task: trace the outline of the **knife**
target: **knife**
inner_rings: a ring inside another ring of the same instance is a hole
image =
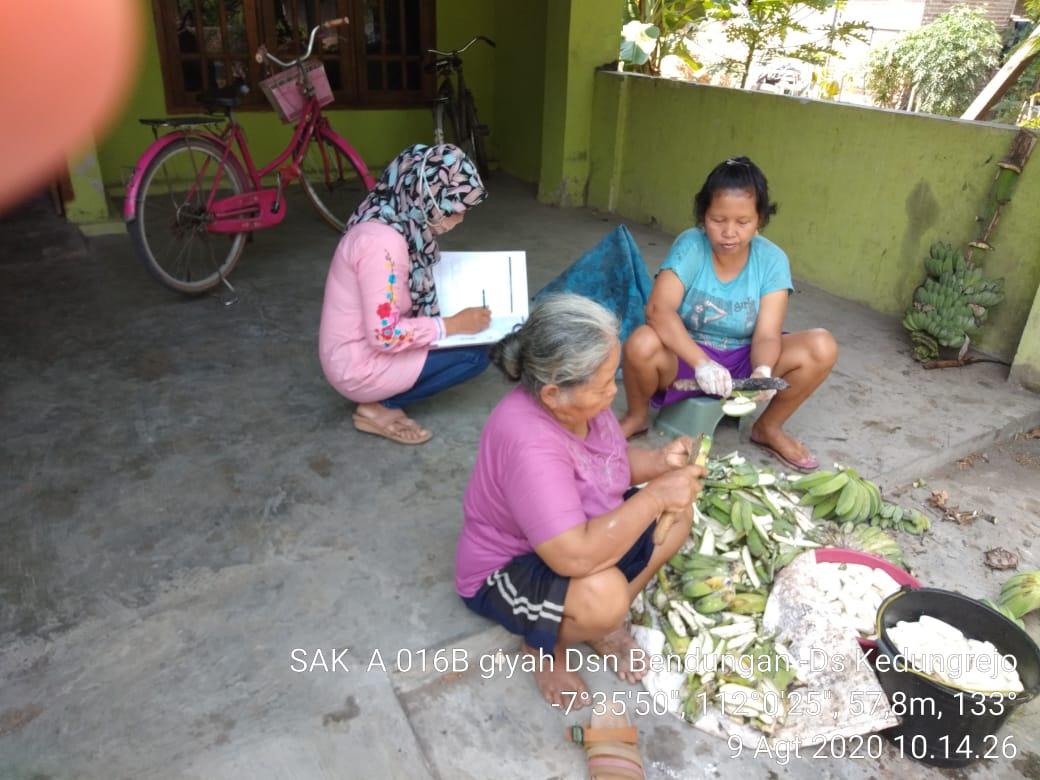
[[[751,377],[743,379],[733,379],[733,390],[738,391],[757,391],[774,390],[781,391],[789,388],[789,383],[785,380],[779,377]]]
[[[789,388],[789,383],[784,379],[777,377],[750,377],[742,379],[734,379],[732,385],[734,391],[757,391],[774,390],[780,391]],[[683,391],[700,390],[700,388],[695,379],[678,379],[672,385],[676,390]]]

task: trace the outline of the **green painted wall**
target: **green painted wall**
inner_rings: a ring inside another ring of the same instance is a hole
[[[1036,295],[1017,350],[1010,375],[1011,379],[1036,392],[1040,392],[1040,289]]]
[[[111,190],[119,190],[125,182],[134,163],[152,139],[151,131],[137,123],[137,118],[167,115],[151,0],[138,0],[144,9],[145,37],[138,80],[120,118],[113,123],[113,128],[98,144],[98,157],[106,186]],[[371,168],[377,171],[406,145],[432,139],[432,121],[429,108],[403,110],[339,110],[326,112],[334,128],[357,148]],[[476,33],[496,38],[495,12],[497,4],[484,0],[439,0],[437,4],[436,35],[438,48],[453,48],[463,45]],[[496,52],[489,47],[477,45],[466,54],[466,78],[474,94],[482,120],[492,127],[490,150],[492,156],[496,154],[495,75],[506,74],[513,78],[510,67],[496,67]],[[272,112],[243,112],[238,116],[248,135],[254,158],[267,161],[282,149],[290,136],[290,126],[282,125]],[[514,67],[519,70],[525,63],[517,62]]]
[[[93,224],[107,221],[110,215],[95,144],[92,138],[85,142],[69,162],[69,172],[74,198],[65,204],[65,214],[69,221],[81,224]]]
[[[585,205],[590,166],[591,123],[596,68],[618,58],[623,4],[617,0],[555,0],[549,5],[546,27],[546,44],[542,156],[539,180],[539,200],[565,206]]]
[[[597,74],[588,204],[678,233],[692,224],[692,198],[710,169],[727,156],[746,154],[763,167],[780,210],[765,232],[788,252],[795,276],[831,292],[889,314],[901,314],[923,274],[922,260],[930,244],[939,238],[963,245],[973,234],[974,218],[996,170],[993,162],[1005,156],[1015,129],[980,123],[972,123],[601,71]],[[1040,164],[1035,160],[1022,177],[1011,205],[1006,208],[985,268],[989,275],[1007,277],[1007,301],[993,310],[978,344],[981,349],[1008,358],[1014,355],[1040,281],[1040,248],[1035,227],[1040,221]]]
[[[495,36],[496,41],[494,122],[491,138],[501,169],[527,182],[536,182],[539,176],[542,150],[543,97],[545,85],[546,29],[547,10],[550,0],[495,0]],[[483,104],[478,100],[481,120],[485,121]]]

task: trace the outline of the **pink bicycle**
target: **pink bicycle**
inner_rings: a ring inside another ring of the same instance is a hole
[[[305,55],[285,63],[261,47],[256,56],[258,62],[270,61],[287,69],[260,84],[283,120],[296,126],[288,146],[272,161],[259,169],[254,163],[244,131],[232,114],[249,88],[241,82],[200,97],[209,112],[223,111],[223,117],[199,116],[140,119],[156,133],[156,139],[139,159],[129,183],[124,204],[124,217],[137,254],[150,272],[160,283],[183,294],[196,295],[223,284],[233,292],[228,279],[251,232],[276,226],[286,217],[285,187],[297,178],[318,214],[332,227],[340,232],[359,200],[375,183],[359,153],[331,128],[321,108],[334,100],[321,61],[309,63],[318,30],[331,30],[348,22],[345,17],[312,28]],[[273,174],[276,184],[265,187],[262,179]],[[158,136],[160,128],[173,128],[172,132]]]

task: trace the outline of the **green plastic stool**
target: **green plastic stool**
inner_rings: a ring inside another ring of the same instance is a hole
[[[716,427],[723,417],[721,403],[718,398],[703,396],[694,396],[665,407],[659,413],[654,424],[658,428],[673,436],[686,436],[695,437],[701,434],[714,435]]]

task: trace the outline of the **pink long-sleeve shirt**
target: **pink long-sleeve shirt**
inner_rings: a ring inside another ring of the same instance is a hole
[[[419,376],[431,344],[445,334],[441,317],[411,317],[411,299],[408,282],[410,267],[408,247],[404,237],[388,225],[370,221],[359,224],[347,231],[336,249],[326,282],[319,336],[319,358],[326,378],[341,395],[360,403],[380,401],[411,388]]]

